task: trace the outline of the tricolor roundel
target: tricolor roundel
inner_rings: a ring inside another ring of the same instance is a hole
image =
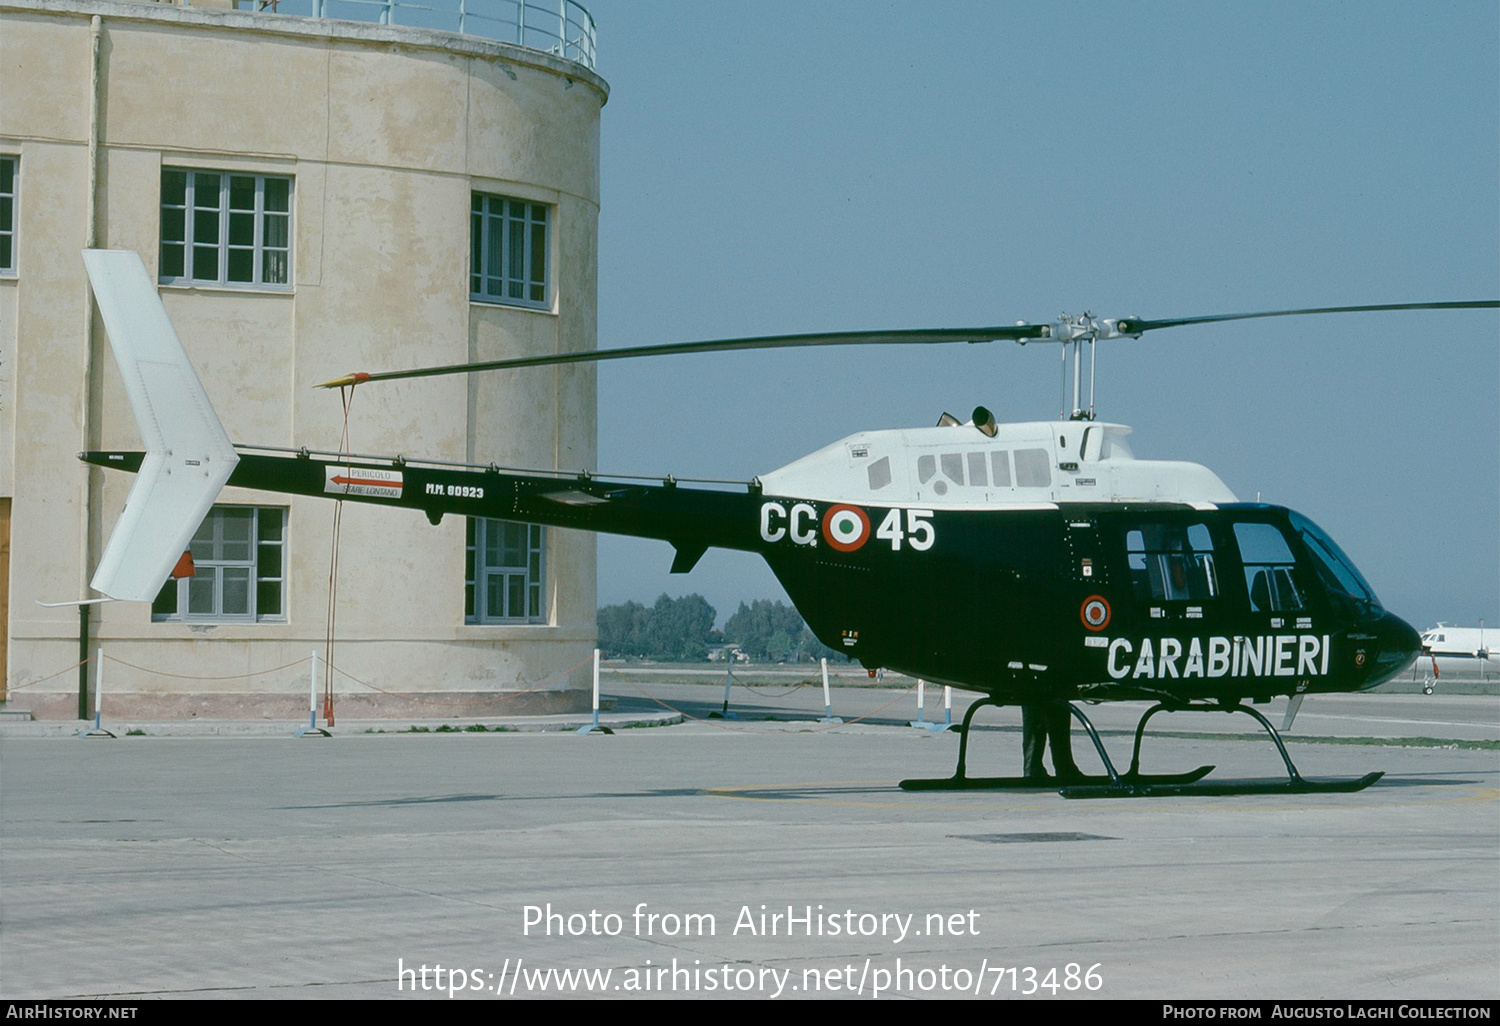
[[[1111,620],[1111,611],[1107,600],[1098,595],[1092,595],[1085,600],[1080,611],[1081,620],[1086,627],[1094,632],[1104,629]]]
[[[871,528],[868,516],[859,508],[843,504],[830,507],[825,514],[822,523],[822,532],[828,544],[838,551],[851,552],[860,549],[869,537]]]

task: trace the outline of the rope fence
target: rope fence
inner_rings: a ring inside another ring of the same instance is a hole
[[[355,676],[340,667],[325,663],[335,673],[370,690],[397,700],[427,705],[470,706],[477,704],[501,703],[546,689],[550,685],[575,672],[592,661],[592,654],[573,665],[546,677],[523,690],[461,701],[451,701],[396,694]]]
[[[93,656],[70,663],[44,676],[15,685],[0,694],[9,697],[77,670],[88,663],[105,661],[149,675],[179,680],[213,682],[253,679],[284,672],[312,662],[321,662],[331,676],[335,674],[349,683],[398,703],[405,703],[413,709],[473,709],[475,705],[500,707],[508,702],[544,691],[575,674],[595,659],[593,653],[532,683],[519,682],[520,689],[491,695],[473,695],[460,699],[395,692],[331,663],[316,651],[305,657],[267,668],[228,674],[185,674],[147,666],[109,654],[101,647]],[[738,733],[752,732],[707,717],[697,716],[653,694],[616,668],[604,667],[601,675],[615,684],[628,686],[635,694],[687,721],[710,724],[721,730]],[[821,733],[845,724],[855,724],[877,717],[922,688],[923,681],[916,681],[876,708],[844,721],[835,721],[829,715],[812,732]],[[735,681],[737,685],[762,698],[782,698],[821,684],[815,678],[806,678],[778,692]],[[869,688],[867,682],[829,668],[826,676],[860,689]],[[102,696],[96,683],[96,704]],[[312,678],[316,681],[317,673],[310,667]],[[831,705],[825,711],[831,714]]]
[[[733,727],[709,717],[698,717],[666,702],[644,690],[639,684],[613,669],[607,671],[615,682],[627,685],[644,698],[669,711],[695,723],[707,724],[723,731],[735,733],[751,733],[755,731]],[[807,732],[820,733],[835,729],[840,726],[858,723],[878,715],[916,691],[919,683],[914,683],[909,687],[899,692],[886,703],[857,717],[835,723],[826,724]],[[785,693],[790,694],[803,688],[821,686],[809,680],[801,682]],[[852,683],[859,683],[852,678],[831,672],[831,676],[837,676]],[[748,688],[748,684],[739,686]]]
[[[402,694],[381,687],[329,662],[316,653],[272,667],[229,674],[183,674],[138,664],[105,652],[101,647],[94,655],[78,660],[44,676],[5,688],[0,688],[0,698],[6,698],[74,671],[87,664],[97,663],[100,659],[153,676],[182,680],[213,682],[249,679],[282,672],[318,660],[331,671],[359,686],[396,701],[422,705],[453,707],[471,707],[477,704],[499,704],[545,690],[586,666],[593,658],[592,654],[567,667],[516,690],[490,696],[477,696],[462,700],[427,698],[418,695]]]
[[[82,665],[95,661],[93,656],[79,660],[55,672],[43,677],[5,689],[0,689],[0,696],[8,697],[9,694],[26,689],[53,679],[66,673],[76,670]]]

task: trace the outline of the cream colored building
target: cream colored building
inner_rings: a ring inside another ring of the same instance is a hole
[[[531,26],[519,45],[471,34],[245,10],[109,0],[0,0],[0,543],[9,542],[1,653],[9,705],[48,719],[78,715],[79,609],[36,605],[82,596],[133,479],[84,467],[77,451],[141,447],[88,287],[79,251],[89,246],[139,251],[232,439],[254,445],[338,450],[346,419],[337,394],[310,387],[337,374],[595,347],[600,115],[608,87],[592,70],[592,38],[554,47]],[[592,535],[448,518],[434,527],[416,513],[349,504],[340,529],[334,650],[336,711],[343,716],[501,715],[584,707],[595,632],[595,548]],[[335,504],[228,488],[193,545],[198,576],[167,588],[156,603],[90,606],[86,651],[103,646],[107,718],[231,716],[307,718],[310,656],[325,649]],[[596,459],[594,370],[557,369],[357,388],[347,420],[351,451],[529,467],[593,468]],[[592,32],[585,11],[565,3],[563,10]]]

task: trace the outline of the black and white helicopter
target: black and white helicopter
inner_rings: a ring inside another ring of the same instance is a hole
[[[417,509],[435,523],[446,514],[495,518],[665,540],[676,549],[673,572],[687,572],[710,546],[756,552],[765,559],[817,637],[873,670],[882,667],[985,694],[964,717],[957,770],[951,779],[903,782],[910,789],[1038,785],[1033,778],[968,778],[965,763],[972,716],[986,704],[1154,700],[1139,722],[1130,770],[1117,772],[1087,716],[1068,705],[1093,742],[1107,773],[1065,790],[1069,796],[1358,790],[1381,776],[1318,782],[1300,776],[1274,727],[1249,704],[1289,695],[1295,708],[1305,694],[1371,689],[1409,667],[1422,647],[1416,630],[1381,607],[1374,591],[1334,541],[1308,518],[1283,507],[1239,501],[1213,472],[1195,463],[1135,459],[1128,444],[1129,428],[1097,420],[1081,405],[1083,356],[1096,342],[1171,327],[1256,318],[1414,309],[1495,308],[1497,301],[1352,306],[1154,320],[1067,315],[1052,323],[979,328],[779,336],[583,352],[338,378],[326,388],[411,377],[677,354],[808,346],[1014,341],[1061,343],[1071,360],[1074,407],[1070,420],[1000,425],[981,407],[965,423],[947,414],[936,427],[854,434],[736,488],[665,479],[620,479],[576,471],[525,470],[236,445],[227,438],[136,253],[86,251],[87,269],[147,451],[82,453],[86,462],[140,474],[91,584],[106,597],[152,601],[224,485]],[[1184,709],[1248,712],[1267,730],[1286,764],[1286,781],[1195,784],[1213,768],[1153,777],[1140,771],[1141,736],[1154,714]]]

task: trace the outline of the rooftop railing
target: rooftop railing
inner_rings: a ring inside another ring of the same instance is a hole
[[[348,0],[233,0],[235,9],[433,29],[494,39],[555,55],[594,70],[596,58],[596,27],[590,12],[574,0],[542,0],[534,3],[521,0]]]

